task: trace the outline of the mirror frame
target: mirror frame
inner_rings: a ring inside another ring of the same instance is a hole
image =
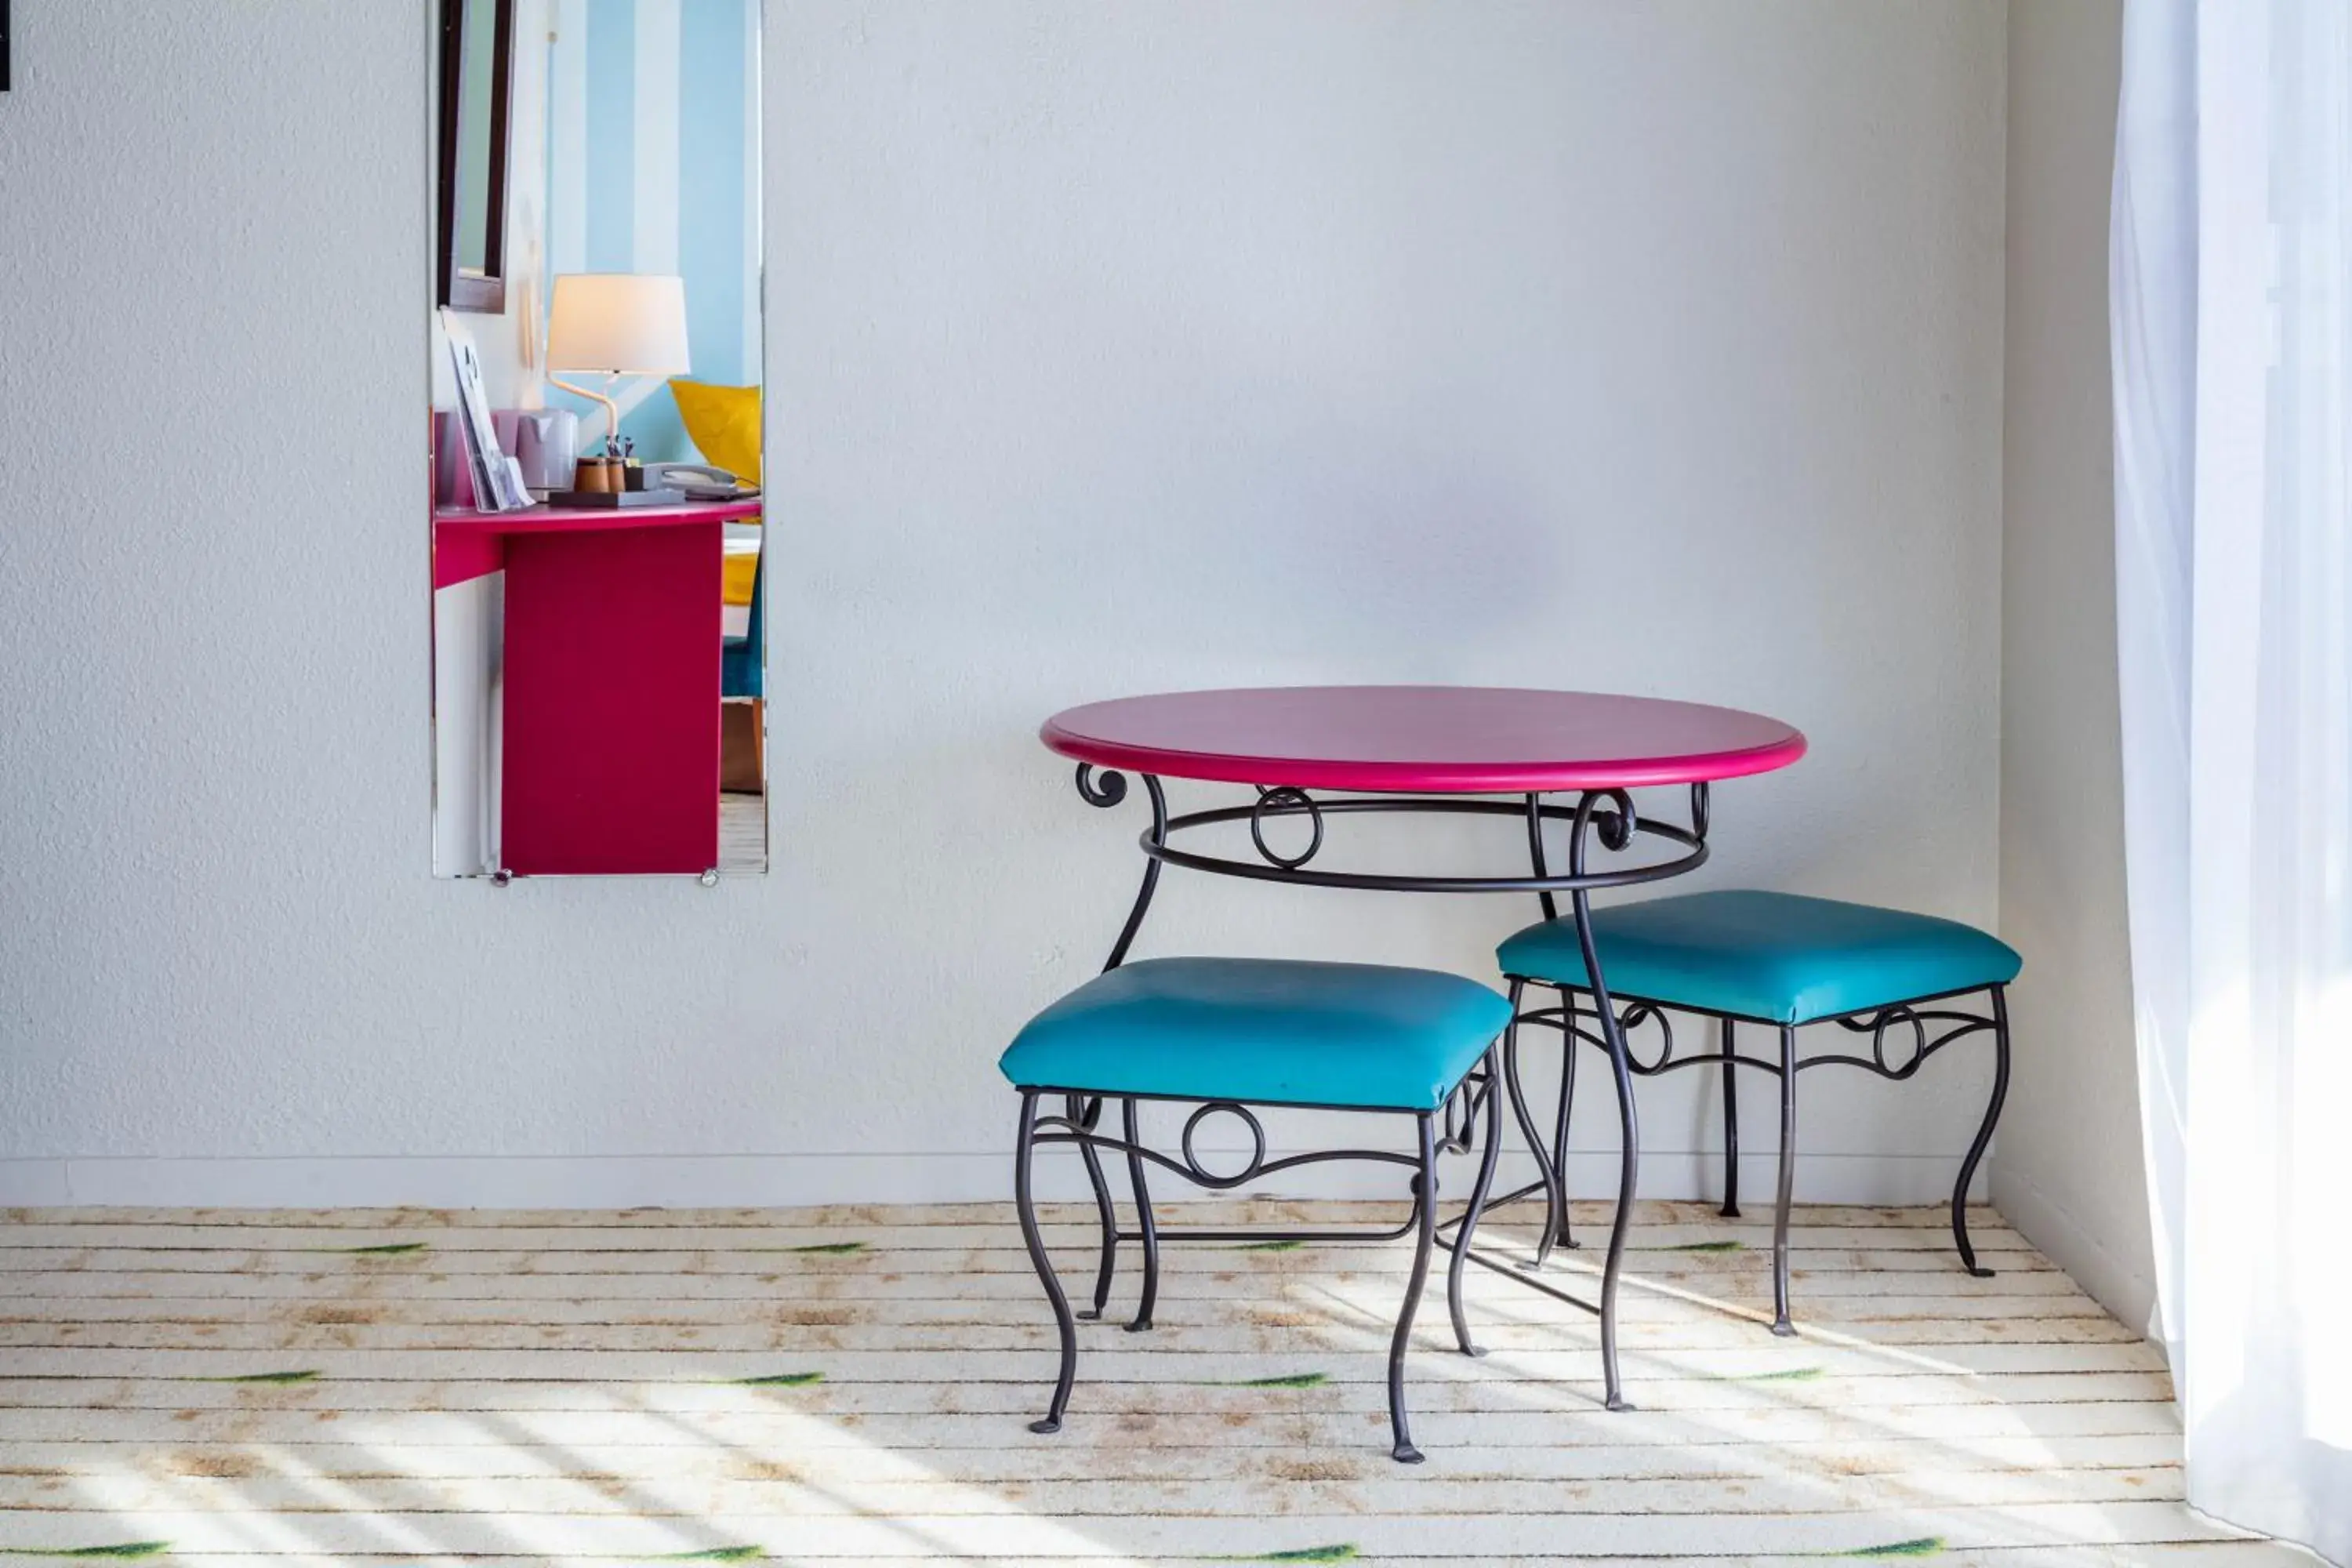
[[[514,47],[513,0],[442,0],[439,96],[437,303],[465,312],[497,314],[504,311],[506,294],[506,207],[510,140],[509,117]],[[495,5],[489,127],[489,167],[483,274],[468,277],[459,266],[460,154],[467,21],[471,7]]]

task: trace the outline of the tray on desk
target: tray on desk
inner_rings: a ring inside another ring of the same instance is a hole
[[[551,491],[545,500],[551,507],[585,510],[623,510],[644,507],[676,506],[687,500],[684,492],[672,487],[613,492]]]

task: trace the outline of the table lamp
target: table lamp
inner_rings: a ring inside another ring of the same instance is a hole
[[[608,416],[608,439],[617,449],[618,410],[609,389],[616,378],[632,375],[679,375],[690,371],[687,322],[682,278],[672,276],[622,274],[559,275],[554,281],[548,331],[547,360],[551,384],[602,404]],[[604,390],[594,391],[560,380],[555,372],[593,372],[605,376]]]

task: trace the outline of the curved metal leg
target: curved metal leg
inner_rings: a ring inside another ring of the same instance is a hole
[[[1453,1243],[1447,1284],[1448,1308],[1460,1351],[1475,1359],[1487,1353],[1471,1341],[1463,1301],[1462,1282],[1475,1232],[1490,1191],[1500,1149],[1501,1087],[1497,1079],[1498,1054],[1491,1047],[1486,1058],[1487,1083],[1485,1099],[1486,1113],[1486,1142],[1479,1169],[1462,1223]]]
[[[1564,1046],[1556,1118],[1553,1166],[1557,1173],[1559,1202],[1554,1238],[1561,1248],[1574,1249],[1580,1246],[1572,1236],[1570,1203],[1566,1189],[1566,1157],[1570,1150],[1572,1101],[1579,1054],[1575,1034],[1564,1030],[1562,1037]],[[1559,990],[1564,1021],[1572,1028],[1574,1019],[1573,998],[1566,988]]]
[[[1135,900],[1102,970],[1106,973],[1121,965],[1131,948],[1152,901],[1162,862],[1148,858]],[[1083,763],[1078,765],[1076,776],[1078,792],[1089,804],[1098,807],[1115,806],[1126,798],[1127,789],[1123,774],[1108,771],[1098,787],[1093,781],[1094,767]],[[1168,833],[1168,816],[1164,791],[1157,775],[1141,773],[1153,816],[1149,836],[1151,844],[1165,845]]]
[[[1097,1205],[1101,1235],[1099,1260],[1091,1309],[1077,1315],[1097,1320],[1102,1318],[1110,1291],[1117,1254],[1118,1226],[1116,1210],[1097,1153],[1090,1142],[1077,1144]],[[1067,1107],[1071,1120],[1091,1130],[1100,1116],[1104,1105],[1100,1098],[1067,1097]]]
[[[1502,1058],[1505,1084],[1514,1115],[1538,1166],[1546,1197],[1547,1212],[1544,1231],[1534,1258],[1519,1267],[1531,1270],[1542,1268],[1564,1223],[1565,1197],[1560,1175],[1546,1151],[1542,1138],[1528,1110],[1519,1075],[1517,1017],[1526,984],[1522,977],[1509,979],[1509,1000],[1514,1020],[1504,1035]],[[1574,1037],[1566,1036],[1568,1052],[1573,1055]]]
[[[1016,1210],[1028,1252],[1053,1309],[1060,1339],[1059,1369],[1055,1389],[1046,1416],[1029,1425],[1031,1432],[1045,1435],[1059,1431],[1074,1382],[1076,1351],[1074,1321],[1069,1303],[1044,1245],[1035,1215],[1032,1193],[1032,1168],[1037,1106],[1034,1091],[1023,1094],[1017,1142],[1014,1188]]]
[[[1415,1258],[1392,1339],[1388,1368],[1388,1391],[1393,1438],[1392,1457],[1400,1463],[1421,1463],[1424,1455],[1412,1443],[1403,1395],[1403,1367],[1412,1323],[1426,1282],[1435,1232],[1436,1157],[1435,1139],[1430,1113],[1423,1111],[1416,1116],[1419,1137],[1420,1173],[1417,1178],[1417,1235]]]
[[[1102,1234],[1100,1256],[1091,1310],[1078,1315],[1097,1320],[1105,1315],[1116,1263],[1118,1227],[1116,1209],[1095,1148],[1082,1142],[1079,1148],[1097,1202]],[[1140,1310],[1129,1329],[1149,1328],[1157,1279],[1156,1237],[1139,1160],[1130,1155],[1128,1162],[1140,1217],[1147,1276]],[[1148,857],[1137,894],[1102,971],[1106,973],[1122,965],[1152,903],[1162,862]],[[1127,785],[1121,773],[1108,771],[1097,784],[1092,764],[1080,763],[1076,773],[1080,796],[1097,807],[1114,807],[1126,798]],[[1152,813],[1150,841],[1164,845],[1168,829],[1167,804],[1160,781],[1152,774],[1141,773]],[[1079,1097],[1070,1097],[1071,1120],[1081,1121]],[[1103,1104],[1097,1098],[1090,1102],[1098,1117]],[[1136,1142],[1131,1119],[1126,1141]],[[1133,1100],[1126,1102],[1132,1119]]]
[[[1797,1075],[1796,1032],[1793,1026],[1783,1025],[1780,1030],[1781,1056],[1780,1091],[1780,1146],[1779,1155],[1779,1176],[1774,1233],[1774,1292],[1776,1318],[1771,1331],[1785,1338],[1796,1333],[1790,1317],[1790,1230],[1796,1155],[1796,1119],[1795,1094]]]
[[[1960,1171],[1952,1199],[1952,1226],[1958,1253],[1968,1272],[1978,1278],[1991,1278],[1996,1271],[1979,1265],[1966,1228],[1966,1200],[1976,1170],[1991,1140],[2005,1100],[2010,1073],[2010,1040],[2004,986],[1990,988],[1996,1050],[1996,1076],[1988,1109]]]
[[[1719,1214],[1726,1218],[1740,1217],[1738,1200],[1738,1139],[1737,1111],[1736,1022],[1727,1016],[1720,1020],[1725,1154],[1724,1201]]]
[[[1616,1412],[1633,1407],[1622,1396],[1617,1344],[1617,1304],[1623,1254],[1637,1189],[1639,1137],[1631,1067],[1623,1035],[1604,991],[1596,995],[1617,1092],[1621,1127],[1621,1179],[1607,1254],[1601,1301],[1601,1341],[1606,1408]],[[1589,920],[1580,892],[1577,896],[1580,920]]]
[[[1143,1277],[1139,1306],[1134,1319],[1126,1325],[1128,1331],[1136,1332],[1151,1329],[1160,1268],[1158,1236],[1142,1159],[1131,1150],[1140,1146],[1138,1101],[1130,1096],[1123,1101],[1123,1125],[1125,1140],[1130,1146],[1126,1161],[1137,1212],[1143,1258]]]
[[[1535,1259],[1525,1268],[1540,1268],[1555,1246],[1574,1248],[1578,1245],[1572,1237],[1565,1184],[1565,1165],[1577,1054],[1572,999],[1566,988],[1560,988],[1563,1054],[1553,1158],[1547,1160],[1523,1109],[1518,1117],[1546,1181],[1547,1226]],[[1531,869],[1538,879],[1549,876],[1544,835],[1540,794],[1530,793],[1526,797]],[[1538,893],[1538,903],[1545,921],[1556,921],[1559,914],[1553,891],[1546,890]],[[1513,1086],[1515,1098],[1518,1092],[1516,1079]]]

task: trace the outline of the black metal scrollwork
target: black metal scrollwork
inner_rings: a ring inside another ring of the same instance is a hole
[[[1250,1108],[1234,1101],[1212,1101],[1202,1104],[1185,1121],[1179,1143],[1184,1163],[1195,1179],[1209,1185],[1232,1185],[1248,1182],[1264,1168],[1267,1146],[1264,1128]],[[1222,1112],[1238,1118],[1250,1132],[1254,1143],[1249,1160],[1241,1171],[1222,1176],[1208,1170],[1199,1160],[1193,1144],[1197,1125],[1210,1115]]]
[[[1906,1005],[1889,1007],[1862,1018],[1840,1018],[1835,1022],[1848,1032],[1871,1036],[1871,1053],[1868,1058],[1848,1054],[1823,1054],[1798,1063],[1800,1069],[1832,1062],[1865,1068],[1891,1080],[1903,1081],[1915,1075],[1928,1058],[1957,1038],[1996,1028],[1995,1019],[1947,1010],[1919,1010]],[[1890,1031],[1908,1030],[1911,1037],[1911,1053],[1898,1065],[1889,1061],[1887,1038]],[[1941,1034],[1933,1034],[1931,1026],[1945,1024],[1954,1026]]]
[[[1603,847],[1612,852],[1622,852],[1629,847],[1638,827],[1637,814],[1630,795],[1621,788],[1598,793],[1611,804],[1593,814],[1592,821],[1597,836]]]
[[[1914,1077],[1927,1059],[1956,1039],[1997,1028],[1995,1019],[1953,1011],[1925,1011],[1899,1005],[1863,1017],[1829,1020],[1848,1032],[1871,1036],[1871,1054],[1827,1053],[1808,1057],[1795,1063],[1798,1070],[1831,1064],[1862,1067],[1897,1082]],[[1689,1068],[1723,1068],[1727,1062],[1777,1076],[1782,1071],[1779,1062],[1744,1055],[1727,1058],[1720,1050],[1678,1058],[1671,1017],[1667,1010],[1644,1002],[1628,1000],[1618,1008],[1618,1024],[1627,1037],[1627,1065],[1637,1076],[1649,1077]],[[1605,1052],[1609,1048],[1599,1014],[1590,1007],[1531,1007],[1517,1014],[1518,1022],[1552,1027]],[[1633,1047],[1633,1032],[1654,1024],[1661,1036],[1660,1049],[1645,1061]],[[1898,1061],[1890,1058],[1889,1037],[1910,1036],[1910,1050]],[[1934,1027],[1948,1024],[1952,1026],[1938,1034]]]
[[[1496,1086],[1485,1068],[1475,1068],[1465,1078],[1444,1105],[1437,1146],[1441,1153],[1469,1153],[1473,1131]]]
[[[1260,788],[1257,801],[1249,816],[1249,826],[1253,842],[1260,857],[1272,865],[1286,870],[1297,869],[1313,859],[1324,844],[1325,824],[1320,805],[1304,790],[1288,786]],[[1267,816],[1293,816],[1304,814],[1311,824],[1311,837],[1304,851],[1294,857],[1286,857],[1271,848],[1265,836],[1264,825]]]
[[[1653,1075],[1663,1071],[1675,1063],[1675,1041],[1671,1018],[1664,1010],[1647,1004],[1635,1002],[1627,1005],[1621,1014],[1621,1025],[1625,1034],[1629,1064],[1637,1074]],[[1661,1036],[1661,1045],[1657,1055],[1650,1063],[1644,1064],[1633,1051],[1632,1037],[1635,1031],[1649,1023],[1654,1023]]]
[[[1265,1158],[1263,1131],[1258,1131],[1252,1164],[1240,1173],[1223,1177],[1202,1170],[1188,1150],[1181,1160],[1144,1145],[1085,1128],[1078,1120],[1066,1116],[1038,1116],[1033,1142],[1040,1145],[1067,1143],[1135,1156],[1210,1190],[1225,1191],[1256,1179],[1305,1166],[1346,1160],[1416,1166],[1416,1157],[1386,1150],[1351,1149],[1317,1151],[1271,1159]],[[1231,1108],[1216,1101],[1207,1109]],[[1253,1237],[1275,1234],[1253,1232]]]
[[[1616,1021],[1626,1040],[1627,1067],[1638,1077],[1653,1077],[1690,1068],[1722,1068],[1727,1058],[1718,1050],[1680,1058],[1670,1011],[1647,1002],[1629,1000],[1620,1004]],[[1606,1053],[1610,1047],[1598,1011],[1581,1005],[1571,1008],[1558,1006],[1525,1009],[1517,1016],[1519,1022],[1551,1027]],[[1655,1055],[1644,1061],[1634,1047],[1633,1034],[1646,1026],[1655,1026],[1661,1041]],[[1735,1063],[1778,1076],[1780,1064],[1756,1057],[1734,1057]]]
[[[1076,771],[1076,783],[1078,793],[1090,805],[1105,808],[1118,805],[1125,800],[1129,788],[1126,775],[1115,770],[1103,770],[1097,781],[1097,770],[1092,763],[1079,763]]]
[[[1141,838],[1141,848],[1154,861],[1213,874],[1327,888],[1426,892],[1560,892],[1639,885],[1679,875],[1705,863],[1707,848],[1692,830],[1675,824],[1641,820],[1624,790],[1588,791],[1575,806],[1546,805],[1535,795],[1521,803],[1458,796],[1349,796],[1318,800],[1292,786],[1264,786],[1250,805],[1189,812],[1159,821]],[[1344,871],[1307,866],[1322,847],[1324,829],[1332,819],[1366,814],[1515,816],[1525,820],[1531,840],[1538,839],[1545,822],[1570,825],[1571,865],[1565,875],[1554,875],[1538,860],[1530,876],[1430,876]],[[1170,840],[1183,831],[1225,824],[1248,824],[1256,848],[1255,857],[1227,856],[1179,847]],[[1638,835],[1678,852],[1671,858],[1586,869],[1584,846],[1595,838],[1610,851],[1630,848]],[[1314,830],[1306,853],[1286,858],[1268,847],[1265,821],[1287,816],[1307,816]],[[1157,791],[1158,780],[1145,773],[1146,787]]]

